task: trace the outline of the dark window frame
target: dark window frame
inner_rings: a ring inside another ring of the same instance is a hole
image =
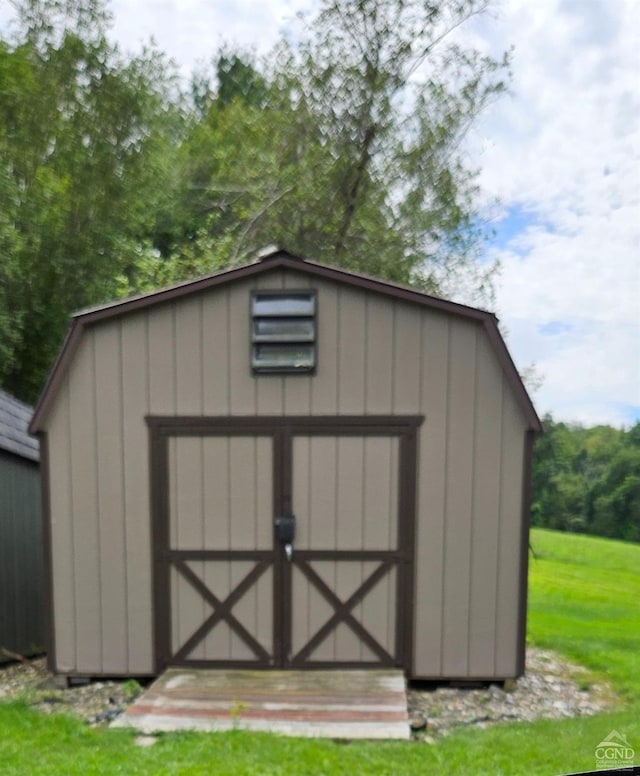
[[[252,290],[250,298],[250,358],[252,375],[315,375],[318,359],[317,290],[308,288],[260,289]],[[311,323],[311,332],[301,333],[275,332],[271,335],[258,332],[259,322],[269,322],[276,325],[280,323],[285,329],[287,321]],[[302,312],[286,312],[274,305],[274,310],[264,309],[264,302],[304,297],[310,310]],[[290,352],[290,362],[277,363],[277,354]],[[306,362],[295,363],[295,351],[304,352]],[[275,358],[271,362],[260,356],[272,350]]]

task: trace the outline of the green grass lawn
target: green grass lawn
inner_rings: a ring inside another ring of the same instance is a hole
[[[640,701],[640,545],[581,535],[534,529],[530,540],[538,559],[530,557],[528,638],[531,643],[555,649],[607,677],[619,693],[630,700]]]
[[[368,774],[468,776],[547,776],[595,768],[594,747],[614,728],[625,735],[638,752],[636,763],[640,761],[640,677],[637,672],[640,649],[640,546],[579,536],[536,530],[531,537],[538,559],[531,559],[529,637],[531,642],[563,652],[609,680],[625,702],[616,712],[589,718],[496,726],[487,730],[464,730],[434,744],[390,742],[355,742],[348,744],[236,732],[220,734],[174,734],[163,736],[155,746],[143,749],[134,744],[131,732],[89,728],[64,716],[46,717],[20,704],[0,704],[0,772],[1,776],[53,774],[199,774],[276,774]]]
[[[295,739],[242,732],[200,734],[188,733],[165,735],[151,748],[136,747],[131,732],[89,728],[64,716],[47,717],[19,704],[0,706],[0,772],[5,776],[29,776],[109,774],[197,775],[212,774],[216,776],[348,774],[354,776],[373,774],[436,776],[467,776],[471,774],[486,776],[534,776],[538,774],[557,774],[594,767],[593,751],[598,742],[614,728],[624,732],[631,741],[635,740],[628,712],[565,722],[544,721],[532,724],[498,726],[485,731],[470,731],[454,735],[433,746],[422,743],[379,743],[357,742],[341,744],[325,740]]]

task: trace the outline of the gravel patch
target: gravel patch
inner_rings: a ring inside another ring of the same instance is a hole
[[[474,689],[443,686],[427,689],[423,687],[410,687],[408,693],[409,713],[414,736],[430,743],[457,728],[464,727],[485,728],[499,723],[516,721],[529,722],[540,719],[560,719],[593,715],[607,710],[619,703],[611,687],[603,683],[594,682],[588,670],[572,663],[550,651],[533,648],[527,648],[526,674],[515,682],[507,682],[505,687],[495,684]]]
[[[588,670],[573,664],[550,651],[530,648],[527,653],[527,674],[506,690],[497,685],[474,688],[411,686],[408,692],[409,712],[415,739],[432,742],[459,727],[484,727],[505,722],[520,721],[527,722],[543,718],[559,719],[592,715],[611,708],[619,702],[609,685],[593,682]],[[98,681],[58,690],[46,668],[44,658],[0,665],[0,702],[20,698],[45,714],[62,713],[74,716],[91,725],[107,724],[118,716],[144,690],[135,680],[117,681]]]
[[[46,714],[63,713],[76,717],[92,725],[105,724],[116,718],[144,690],[136,680],[100,680],[70,687],[66,689],[58,689],[46,668],[45,657],[18,663],[0,665],[0,701],[20,699],[26,701],[29,705]]]

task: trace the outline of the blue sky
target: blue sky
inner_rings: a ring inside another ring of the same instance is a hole
[[[479,208],[490,214],[496,236],[487,248],[486,260],[499,259],[502,268],[497,289],[496,309],[515,363],[521,370],[534,363],[543,384],[532,396],[540,414],[551,412],[558,419],[593,424],[629,425],[640,418],[640,15],[636,0],[495,0],[491,14],[478,17],[458,34],[463,40],[494,56],[514,46],[512,94],[494,104],[472,131],[466,148],[471,166],[481,168]],[[186,77],[197,64],[208,61],[222,42],[237,44],[258,53],[266,53],[297,12],[313,9],[315,0],[112,0],[113,34],[124,49],[136,50],[151,37],[177,62]],[[0,3],[0,27],[5,26],[10,13],[9,3]]]
[[[528,230],[538,230],[543,227],[547,233],[553,233],[554,227],[551,221],[545,219],[540,215],[526,209],[523,203],[516,203],[500,208],[498,214],[489,219],[488,225],[493,234],[491,241],[491,251],[502,250],[509,248],[516,253],[520,253],[522,258],[526,258],[526,246],[517,239],[526,234]]]

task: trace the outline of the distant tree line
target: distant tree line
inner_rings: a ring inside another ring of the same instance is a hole
[[[640,421],[628,430],[618,429],[604,425],[587,428],[580,425],[557,422],[550,415],[543,419],[546,433],[537,439],[534,451],[532,525],[560,530],[585,533],[636,542],[640,541]]]

